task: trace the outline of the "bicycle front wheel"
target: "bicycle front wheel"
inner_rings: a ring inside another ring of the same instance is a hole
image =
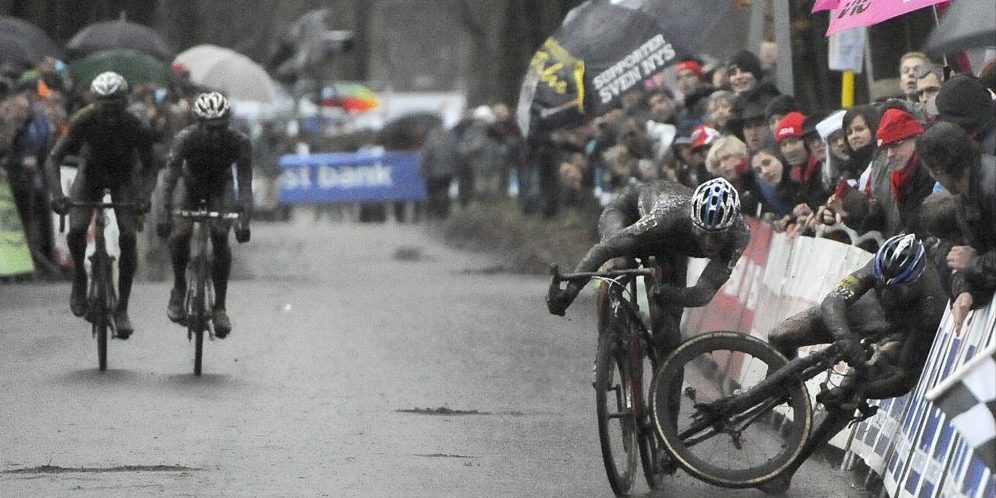
[[[664,444],[678,465],[700,480],[719,486],[735,488],[755,487],[776,477],[795,461],[806,441],[812,424],[812,411],[807,390],[802,380],[794,379],[766,388],[767,395],[751,406],[738,406],[735,396],[744,392],[787,363],[785,358],[765,342],[745,334],[730,332],[714,332],[701,335],[682,343],[664,362],[656,373],[651,389],[651,409],[656,429]]]
[[[632,487],[636,473],[638,446],[638,429],[634,404],[634,387],[630,370],[629,359],[625,349],[612,333],[600,335],[596,366],[595,383],[599,437],[603,460],[610,486],[617,495],[626,495]]]
[[[639,437],[640,461],[646,481],[651,489],[658,489],[662,487],[667,473],[661,466],[663,460],[662,455],[667,452],[655,430],[650,412],[650,388],[654,374],[658,365],[656,354],[653,350],[653,344],[648,343],[642,353],[642,361],[640,367],[640,377],[641,403],[639,414]]]
[[[93,319],[93,332],[97,340],[98,364],[100,371],[106,371],[107,367],[107,351],[108,333],[109,325],[106,313],[97,313]]]

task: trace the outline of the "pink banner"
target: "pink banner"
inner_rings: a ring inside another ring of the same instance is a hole
[[[812,9],[810,13],[815,13],[821,11],[836,9],[841,1],[842,0],[816,0]]]
[[[907,13],[916,10],[932,6],[939,3],[943,3],[948,0],[840,0],[837,10],[832,13],[828,31],[825,36],[849,29],[870,26]]]

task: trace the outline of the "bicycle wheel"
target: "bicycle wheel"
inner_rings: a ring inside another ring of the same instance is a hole
[[[92,319],[93,334],[97,340],[98,366],[100,371],[107,371],[107,347],[109,328],[109,307],[107,291],[109,274],[105,259],[98,257],[92,258],[91,283],[93,287],[89,304],[89,312]]]
[[[200,377],[202,368],[204,333],[206,328],[207,317],[205,287],[206,269],[206,264],[202,256],[195,259],[195,268],[194,277],[191,283],[189,292],[193,293],[191,297],[191,305],[192,315],[188,315],[188,330],[193,336],[195,345],[194,368],[194,374]]]
[[[802,380],[796,379],[765,388],[768,394],[751,406],[737,407],[733,396],[747,391],[788,361],[767,343],[750,336],[733,332],[713,332],[696,337],[681,344],[664,362],[655,375],[651,390],[651,408],[656,430],[677,464],[697,478],[718,486],[737,488],[758,486],[776,477],[796,459],[806,441],[812,424],[812,411],[807,390]],[[673,381],[683,374],[684,382]]]
[[[617,495],[624,495],[628,493],[634,481],[637,464],[638,442],[638,430],[634,406],[634,392],[628,356],[615,335],[610,333],[600,336],[596,369],[595,383],[599,437],[603,460],[610,486]]]
[[[667,452],[654,428],[650,408],[650,388],[658,363],[656,355],[652,349],[653,345],[648,343],[642,353],[642,360],[640,364],[640,375],[635,376],[641,379],[639,387],[641,393],[640,402],[640,409],[638,413],[639,424],[639,438],[640,460],[644,475],[650,489],[658,489],[663,486],[665,476],[669,474],[660,466],[662,452]]]

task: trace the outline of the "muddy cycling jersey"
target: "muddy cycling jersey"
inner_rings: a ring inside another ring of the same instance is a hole
[[[641,186],[616,199],[605,208],[599,220],[599,231],[603,239],[591,249],[576,267],[577,272],[592,272],[611,259],[618,257],[677,255],[692,257],[707,257],[694,234],[693,224],[689,214],[693,190],[679,183],[668,181],[661,181]],[[703,275],[714,275],[726,281],[750,240],[750,230],[741,216],[729,229],[722,232],[714,232],[713,236],[724,238],[721,256],[711,259]]]
[[[231,166],[235,164],[240,176],[250,168],[251,152],[251,143],[247,136],[228,127],[216,129],[194,124],[178,132],[171,149],[168,164],[169,173],[174,181],[180,175],[186,179],[187,187],[193,195],[202,197],[219,193],[225,189],[230,189],[233,181]]]
[[[935,332],[944,313],[947,297],[936,271],[930,262],[919,279],[907,285],[882,285],[873,274],[874,257],[864,266],[842,279],[823,301],[821,311],[824,323],[832,336],[838,339],[854,334],[861,336],[886,331],[906,335],[911,334],[929,337]]]
[[[151,168],[154,163],[152,147],[154,134],[138,117],[128,112],[110,114],[100,111],[96,106],[90,105],[81,110],[70,120],[68,131],[58,140],[51,153],[51,158],[56,166],[69,154],[79,154],[84,145],[86,145],[87,182],[94,186],[113,188],[139,179],[133,177],[136,151],[144,167]]]

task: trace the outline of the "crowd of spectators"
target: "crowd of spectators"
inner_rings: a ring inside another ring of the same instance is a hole
[[[529,137],[524,154],[512,120],[502,129],[488,108],[477,108],[464,124],[451,130],[438,129],[423,162],[426,168],[454,176],[462,204],[483,191],[501,193],[508,183],[476,182],[461,175],[483,174],[500,164],[499,178],[517,177],[517,194],[524,211],[552,217],[562,208],[584,209],[595,213],[617,196],[642,183],[665,179],[693,187],[714,177],[724,177],[738,189],[745,214],[759,218],[791,236],[824,236],[874,250],[883,239],[899,233],[913,233],[932,242],[938,261],[974,246],[972,271],[962,271],[954,286],[971,281],[976,288],[996,289],[992,190],[975,185],[976,178],[987,178],[996,149],[995,62],[991,60],[979,74],[949,74],[919,51],[904,54],[899,61],[900,81],[893,98],[845,109],[808,109],[767,80],[760,58],[743,50],[726,62],[709,67],[695,57],[680,61],[670,69],[623,96],[616,107],[580,126]],[[955,168],[948,159],[953,152],[940,152],[930,141],[934,131],[953,128],[964,131],[956,138],[948,131],[945,139],[957,142],[964,161],[947,175],[962,175],[971,186],[956,188],[945,183],[943,168]],[[486,167],[475,163],[472,144],[480,136],[488,137],[497,153]],[[449,180],[430,185],[430,198],[445,202]],[[452,157],[457,169],[438,168],[439,157]],[[963,268],[966,262],[952,262],[950,268]],[[979,225],[964,220],[983,219]]]

